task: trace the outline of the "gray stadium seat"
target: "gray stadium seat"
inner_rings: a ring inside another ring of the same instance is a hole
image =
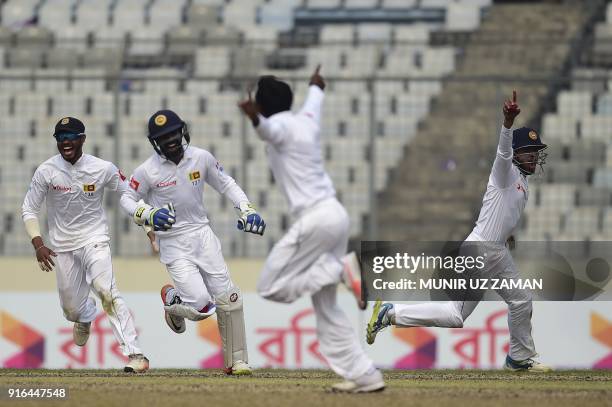
[[[256,23],[256,4],[253,2],[232,2],[224,5],[222,16],[224,25],[231,26],[239,28],[243,25],[251,25]]]
[[[110,6],[113,0],[87,0],[78,2],[75,12],[76,16],[76,27],[82,32],[96,31],[100,28],[108,25],[110,10]]]
[[[12,48],[7,51],[7,63],[10,68],[30,68],[30,69],[42,67],[43,55],[43,51],[35,49],[27,48]]]
[[[47,0],[43,2],[38,11],[38,24],[51,30],[57,29],[66,27],[71,24],[72,8],[77,2],[76,0]]]
[[[589,92],[569,91],[564,91],[559,93],[557,100],[557,110],[559,115],[566,117],[580,117],[586,115],[590,115],[592,111],[592,96]]]
[[[581,163],[551,163],[547,165],[547,168],[545,174],[548,181],[557,183],[561,182],[585,184],[589,181],[589,175],[592,171],[592,168],[590,168]]]
[[[356,30],[357,36],[359,43],[377,42],[384,43],[389,43],[392,38],[392,25],[385,23],[373,23],[369,24],[363,23],[357,25]]]
[[[166,31],[169,27],[180,26],[182,23],[182,13],[186,3],[186,0],[157,0],[151,4],[149,11],[149,26],[158,28],[161,32]]]
[[[445,25],[445,29],[449,31],[473,31],[480,25],[480,9],[479,5],[467,4],[463,2],[458,3],[454,2],[448,4],[447,8]]]
[[[579,237],[579,239],[599,231],[600,229],[601,209],[597,207],[578,207],[569,212],[566,216],[563,232],[572,234]]]
[[[353,41],[355,34],[355,27],[351,25],[337,25],[327,24],[322,27],[320,33],[320,40],[322,44],[343,42],[344,43]]]
[[[188,24],[195,27],[204,27],[216,24],[219,22],[219,8],[220,4],[198,4],[201,2],[193,2],[188,8],[186,14]],[[223,3],[223,0],[214,0],[215,3]]]
[[[167,33],[168,46],[167,53],[172,56],[182,56],[186,55],[189,56],[194,54],[201,41],[202,33],[201,29],[191,25],[184,25],[170,29]]]
[[[56,68],[54,69],[43,69],[34,71],[34,86],[36,91],[46,94],[53,95],[59,93],[68,92],[68,69]]]
[[[598,187],[612,189],[612,168],[600,168],[595,171],[593,182],[593,186]]]
[[[542,137],[545,142],[549,142],[546,140],[557,140],[559,141],[570,142],[576,139],[576,130],[577,120],[573,117],[565,117],[560,115],[548,113],[544,115],[542,123]]]
[[[81,59],[76,49],[62,48],[55,47],[50,50],[46,53],[46,60],[48,68],[65,68],[70,69],[77,68],[81,61]]]
[[[35,26],[27,26],[16,33],[16,46],[25,48],[46,49],[52,45],[53,41],[53,32],[46,28]]]
[[[536,185],[533,191],[530,191],[530,197],[529,201],[535,202],[535,205],[540,208],[556,208],[564,211],[573,208],[576,202],[576,187],[574,184],[557,183],[553,184],[546,184]]]
[[[122,65],[123,55],[121,48],[114,47],[110,48],[100,47],[96,47],[87,50],[82,59],[82,64],[84,68],[103,69],[109,73],[113,73],[118,71]]]
[[[203,47],[205,48],[200,48],[196,51],[195,60],[195,75],[205,77],[221,77],[226,75],[229,73],[230,65],[230,51],[225,47]]]
[[[612,115],[612,93],[606,93],[599,95],[599,96],[597,100],[597,108],[596,110],[597,114],[602,115]]]
[[[587,187],[588,186],[579,187],[577,192],[578,202],[577,202],[579,206],[594,206],[603,207],[608,206],[612,207],[612,182],[609,188]],[[596,184],[597,180],[597,174],[595,177],[594,184]]]
[[[106,91],[106,80],[107,72],[103,69],[91,67],[93,68],[85,68],[75,69],[71,71],[73,91],[81,92],[102,93]],[[93,61],[89,60],[93,67],[94,66]]]
[[[4,26],[0,26],[0,46],[8,46],[12,44],[14,34],[13,33],[10,29]]]

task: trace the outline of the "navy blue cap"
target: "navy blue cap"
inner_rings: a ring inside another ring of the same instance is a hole
[[[155,139],[161,136],[172,133],[182,128],[185,124],[183,120],[174,112],[166,109],[167,110],[159,110],[150,117],[148,124],[149,139]]]
[[[533,129],[524,127],[513,130],[512,148],[515,150],[527,147],[538,147],[538,149],[542,149],[547,147],[547,145],[541,142],[539,134]]]
[[[73,117],[64,117],[57,122],[54,132],[54,136],[58,134],[62,133],[85,134],[85,126],[80,120]]]

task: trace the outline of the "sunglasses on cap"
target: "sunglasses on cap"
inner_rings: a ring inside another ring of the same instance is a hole
[[[62,133],[56,134],[53,135],[57,141],[58,142],[69,141],[73,141],[85,135],[85,133],[71,133],[66,132]]]

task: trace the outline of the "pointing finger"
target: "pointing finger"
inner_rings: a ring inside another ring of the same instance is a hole
[[[248,101],[252,101],[252,93],[254,86],[252,83],[249,83],[247,86]]]
[[[515,103],[516,105],[517,99],[517,94],[516,90],[513,90],[513,100],[512,98],[513,103]]]
[[[321,69],[321,64],[318,64],[315,70],[314,75],[319,75],[320,67]]]

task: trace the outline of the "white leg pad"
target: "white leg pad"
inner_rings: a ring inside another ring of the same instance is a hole
[[[232,289],[216,298],[217,309],[216,309],[218,325],[223,346],[224,364],[226,368],[230,368],[238,359],[248,364],[248,358],[243,309],[243,298],[241,292],[238,287],[232,287]]]

